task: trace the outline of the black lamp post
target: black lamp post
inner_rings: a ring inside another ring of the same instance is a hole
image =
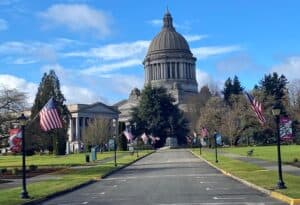
[[[136,144],[137,142],[136,147],[136,157],[138,158],[139,157],[138,146],[138,136],[137,139]],[[134,128],[134,133],[135,131],[136,132],[136,128],[137,124],[135,121],[133,124]],[[136,134],[136,133],[135,133],[135,134]]]
[[[116,141],[116,119],[114,119],[112,120],[113,124],[114,132],[114,138],[113,136],[114,140],[114,162],[116,168],[117,165],[117,157],[116,152],[117,148]]]
[[[214,135],[215,149],[215,162],[218,163],[218,158],[217,145],[217,133],[215,130]]]
[[[202,146],[200,136],[199,138],[199,148],[200,156],[202,153],[202,149],[201,151]]]
[[[22,191],[20,196],[24,199],[28,199],[29,197],[26,187],[26,160],[25,137],[25,129],[26,121],[27,119],[23,113],[22,113],[20,117],[18,119],[21,126],[22,134]]]
[[[285,184],[283,180],[282,173],[281,157],[280,142],[280,132],[279,125],[280,115],[281,111],[279,106],[277,105],[275,105],[272,109],[272,114],[276,117],[277,141],[277,149],[278,167],[278,172],[279,180],[277,184],[277,188],[280,189],[284,189],[286,188]]]

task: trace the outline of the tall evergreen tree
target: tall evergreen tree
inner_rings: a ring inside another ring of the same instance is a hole
[[[244,89],[241,85],[241,84],[237,76],[234,76],[233,80],[229,77],[225,82],[223,91],[222,92],[224,96],[224,101],[225,101],[227,105],[231,105],[230,99],[231,97],[231,95],[238,95],[242,94],[242,93]]]
[[[188,131],[187,125],[187,121],[177,106],[173,104],[175,100],[168,94],[164,88],[152,88],[150,84],[144,88],[141,94],[141,99],[138,106],[132,110],[132,123],[130,124],[136,123],[136,128],[134,134],[139,135],[145,132],[152,135],[160,137],[160,142],[158,146],[164,145],[166,137],[170,136],[173,137],[177,137],[179,144],[185,143],[185,137]]]
[[[58,78],[53,70],[50,70],[49,74],[45,73],[43,76],[38,89],[34,103],[31,110],[31,120],[34,120],[30,125],[27,136],[31,136],[31,139],[28,141],[31,146],[30,147],[35,150],[40,149],[46,149],[53,150],[55,154],[61,155],[65,153],[66,141],[67,131],[69,120],[70,114],[67,107],[64,103],[65,99],[60,89],[60,83]],[[47,132],[43,132],[40,128],[38,114],[52,96],[61,119],[63,123],[63,128],[59,129],[52,130]]]
[[[234,76],[232,87],[232,94],[237,95],[239,95],[243,93],[244,88],[242,87],[240,82],[237,76]]]
[[[286,111],[286,107],[288,103],[287,86],[288,81],[284,75],[278,76],[278,75],[275,71],[274,73],[267,75],[265,75],[263,79],[260,81],[260,85],[258,88],[262,90],[266,96],[271,96],[275,99],[275,103],[273,104],[277,103],[282,109],[282,112],[285,113]]]
[[[232,92],[232,88],[233,84],[232,86],[232,81],[230,77],[225,81],[223,92],[222,90],[222,93],[224,97],[224,101],[227,103],[229,103],[230,96]]]

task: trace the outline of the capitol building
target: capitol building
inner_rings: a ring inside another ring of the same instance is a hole
[[[175,99],[175,103],[184,111],[186,111],[187,100],[198,92],[198,87],[196,79],[196,59],[193,55],[185,38],[177,32],[173,25],[173,19],[168,9],[163,18],[163,25],[161,30],[154,38],[150,44],[148,51],[143,62],[144,70],[145,85],[150,84],[155,87],[164,87]],[[122,101],[116,104],[120,112],[119,119],[121,121],[128,121],[130,117],[130,111],[132,107],[137,105],[140,92],[136,87],[131,92],[128,100]]]
[[[168,9],[163,18],[163,25],[160,32],[153,38],[143,62],[144,68],[144,81],[145,85],[149,84],[154,87],[164,87],[173,97],[181,110],[186,111],[187,101],[190,97],[198,93],[198,87],[196,79],[196,59],[193,55],[186,40],[181,34],[177,32],[173,25],[173,19]],[[87,125],[87,120],[95,117],[111,119],[116,119],[121,122],[129,122],[132,108],[138,105],[141,92],[139,89],[135,88],[130,92],[128,100],[123,100],[111,106],[106,105],[102,103],[97,103],[90,105],[79,104],[71,105],[67,105],[72,115],[70,122],[68,133],[68,142],[70,146],[70,151],[74,152],[79,150],[82,143],[82,135],[83,131]]]

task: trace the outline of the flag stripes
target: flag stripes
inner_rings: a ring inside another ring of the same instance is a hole
[[[247,92],[245,92],[248,99],[251,105],[251,108],[255,113],[259,121],[262,125],[266,122],[266,120],[263,114],[262,108],[262,104],[259,102],[251,95]]]
[[[63,128],[62,123],[56,108],[54,104],[53,98],[50,98],[46,105],[43,107],[39,114],[40,116],[40,125],[42,129],[42,130],[47,131],[58,128]]]

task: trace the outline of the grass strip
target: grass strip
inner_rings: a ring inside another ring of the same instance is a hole
[[[77,154],[73,154],[60,156],[52,155],[40,155],[26,156],[26,164],[27,166],[31,165],[44,166],[74,166],[81,165],[85,164],[85,155],[90,153],[79,153]],[[10,155],[8,156],[0,156],[0,167],[2,168],[17,167],[21,167],[22,165],[22,156],[20,155]],[[113,156],[115,152],[104,152],[100,153],[97,153],[97,160],[102,160]],[[122,152],[118,151],[118,154],[123,154],[128,152]]]
[[[202,157],[216,166],[232,174],[233,175],[266,189],[275,190],[275,188],[278,180],[278,176],[277,171],[270,171],[256,165],[229,158],[221,155],[218,156],[218,163],[215,163],[215,155],[211,152],[204,149],[203,148],[201,157]],[[288,174],[283,173],[283,177],[287,187],[287,189],[280,190],[276,190],[276,191],[281,193],[292,198],[300,198],[300,177]],[[199,156],[199,149],[192,149],[193,153]]]
[[[51,194],[71,188],[81,184],[88,181],[98,178],[98,179],[105,174],[115,169],[114,161],[110,161],[103,164],[88,168],[76,169],[65,169],[59,172],[56,172],[55,175],[59,175],[61,178],[57,179],[45,180],[46,181],[32,183],[27,185],[28,192],[31,198],[30,200],[27,200],[20,199],[21,187],[16,188],[4,189],[0,190],[0,204],[11,205],[15,205],[24,203],[29,201],[33,199],[38,199],[43,198]],[[122,157],[117,158],[118,166],[119,167],[123,166],[137,159],[135,155],[122,155]],[[152,151],[146,151],[139,151],[140,158]]]
[[[226,152],[239,155],[242,156],[247,156],[247,151],[253,149],[253,153],[252,157],[262,159],[269,161],[277,162],[277,146],[254,146],[250,147],[236,147],[220,148],[220,150]],[[300,145],[281,145],[281,150],[282,162],[285,163],[291,163],[295,161],[295,160],[300,161],[300,154],[299,156],[300,150]]]

